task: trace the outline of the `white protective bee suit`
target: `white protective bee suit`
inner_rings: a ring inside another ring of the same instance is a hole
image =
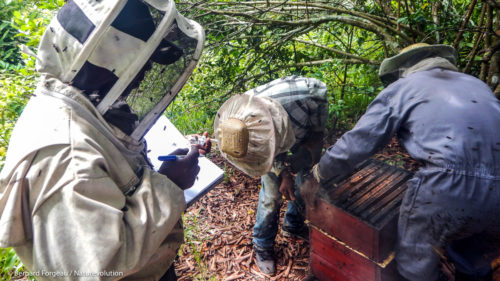
[[[156,112],[162,112],[189,76],[200,55],[204,37],[200,26],[178,14],[173,1],[163,0],[94,1],[74,0],[67,3],[51,23],[41,41],[37,59],[37,68],[41,75],[38,87],[23,112],[12,134],[5,165],[0,174],[0,247],[13,247],[26,267],[40,280],[103,280],[158,280],[170,266],[183,239],[180,217],[185,208],[184,192],[165,176],[153,170],[145,156],[145,145],[141,137],[155,120],[146,114],[139,116],[132,133],[125,133],[104,118],[106,112],[129,84],[158,46],[166,42],[167,35],[187,29],[199,31],[184,36],[195,42],[193,50],[184,49],[178,62],[163,62],[168,73],[173,67],[179,75],[165,92],[173,94],[166,100],[160,96],[162,108],[155,107]],[[129,26],[137,25],[131,15],[140,8],[144,11],[158,9],[164,18],[154,31],[140,39],[128,34],[122,22],[131,22]],[[97,91],[87,83],[103,84],[106,79],[106,91]],[[179,46],[182,42],[171,39],[167,43]],[[117,98],[108,98],[113,93]]]

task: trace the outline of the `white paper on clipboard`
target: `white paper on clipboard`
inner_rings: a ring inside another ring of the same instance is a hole
[[[165,116],[161,116],[145,136],[148,148],[148,156],[153,165],[155,170],[158,170],[162,163],[163,162],[158,160],[158,156],[167,155],[179,148],[190,148],[190,143]],[[188,207],[214,187],[221,182],[224,174],[223,170],[213,163],[206,157],[200,157],[199,160],[200,171],[194,184],[192,187],[184,191],[186,203]]]

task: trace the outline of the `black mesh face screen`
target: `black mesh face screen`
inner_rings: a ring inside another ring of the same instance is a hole
[[[169,95],[173,86],[184,72],[190,63],[197,46],[197,40],[191,38],[183,33],[174,22],[174,24],[171,29],[164,38],[164,42],[169,42],[164,46],[164,50],[157,55],[165,57],[156,58],[154,63],[153,59],[149,61],[144,74],[140,74],[130,85],[135,88],[127,96],[126,101],[141,120],[165,95]],[[163,65],[161,62],[168,63]]]

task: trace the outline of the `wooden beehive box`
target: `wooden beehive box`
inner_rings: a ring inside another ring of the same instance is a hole
[[[407,187],[406,182],[413,176],[410,172],[389,165],[376,160],[370,159],[359,166],[356,172],[339,183],[329,191],[323,190],[319,192],[313,205],[307,205],[307,218],[310,228],[310,258],[312,272],[319,280],[348,281],[386,281],[399,279],[395,266],[394,257],[394,249],[397,236],[397,221],[401,202]]]

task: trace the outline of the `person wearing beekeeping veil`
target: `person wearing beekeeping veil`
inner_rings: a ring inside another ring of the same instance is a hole
[[[500,104],[487,85],[475,77],[459,72],[456,66],[456,50],[448,45],[431,45],[420,43],[406,47],[398,54],[383,61],[378,73],[386,87],[374,100],[352,130],[346,133],[328,149],[313,170],[320,183],[333,182],[352,172],[355,166],[383,147],[396,135],[413,159],[420,161],[423,165],[410,181],[400,209],[398,225],[398,240],[396,252],[397,267],[403,277],[411,281],[438,280],[440,272],[440,260],[439,251],[443,251],[451,241],[481,233],[499,236],[500,232],[499,210],[500,206]]]
[[[47,27],[36,55],[40,82],[13,130],[4,167],[0,175],[0,247],[13,247],[25,266],[40,280],[79,280],[84,277],[96,280],[176,280],[172,263],[178,248],[184,240],[180,217],[185,208],[183,190],[192,186],[198,172],[198,149],[193,149],[181,160],[164,163],[159,170],[155,171],[146,156],[144,135],[176,95],[192,72],[201,54],[204,38],[201,26],[179,14],[172,0],[73,0],[66,3]]]
[[[265,274],[273,275],[276,271],[276,267],[273,247],[279,224],[279,213],[283,197],[289,200],[282,230],[284,234],[308,240],[308,229],[304,222],[304,204],[298,190],[302,183],[302,174],[318,161],[321,152],[328,110],[326,85],[317,79],[297,76],[286,76],[252,89],[240,95],[236,95],[227,100],[218,111],[214,124],[214,132],[222,155],[238,168],[250,176],[261,177],[262,188],[260,192],[253,235],[254,250],[258,267]]]

